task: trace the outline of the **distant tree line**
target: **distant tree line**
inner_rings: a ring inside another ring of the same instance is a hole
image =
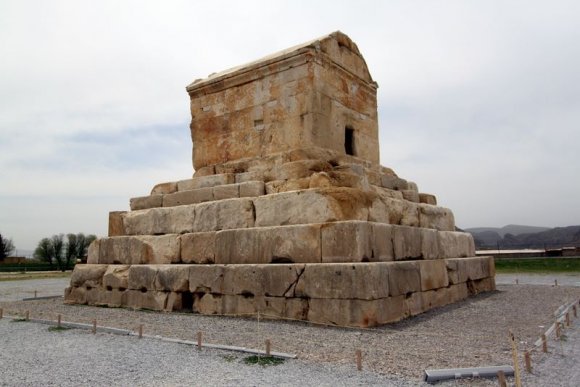
[[[4,261],[4,259],[11,255],[15,249],[13,243],[11,239],[5,238],[0,234],[0,262]]]
[[[63,272],[79,259],[86,258],[89,245],[96,239],[96,235],[84,235],[83,233],[73,234],[66,234],[66,242],[63,234],[54,235],[50,238],[43,238],[38,244],[34,253],[34,257],[39,260],[49,263],[51,270],[55,264],[57,269]]]

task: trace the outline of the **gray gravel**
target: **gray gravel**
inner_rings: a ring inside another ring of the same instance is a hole
[[[46,278],[44,279],[32,279],[13,281],[0,281],[0,301],[14,301],[35,296],[35,290],[38,297],[55,296],[64,296],[64,289],[70,284],[70,278]]]
[[[334,366],[327,364],[313,364],[298,360],[286,360],[282,365],[270,366],[247,365],[242,361],[247,355],[232,352],[204,349],[200,350],[188,345],[169,343],[153,339],[98,333],[94,335],[87,331],[72,329],[60,332],[50,332],[47,326],[31,322],[13,322],[3,318],[0,322],[0,335],[2,343],[0,354],[0,385],[5,386],[79,386],[97,386],[110,385],[114,386],[207,385],[301,385],[305,386],[364,385],[412,386],[417,384],[397,378],[391,378],[369,371],[358,372],[354,367]]]
[[[544,285],[551,286],[555,284],[555,280],[557,280],[559,286],[571,286],[580,287],[580,273],[555,273],[545,274],[523,273],[516,273],[512,274],[496,274],[496,284],[500,285],[515,284],[517,279],[519,284],[538,285]]]

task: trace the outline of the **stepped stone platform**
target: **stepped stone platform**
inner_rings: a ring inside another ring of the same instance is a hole
[[[96,240],[89,248],[88,264],[76,266],[64,297],[67,303],[141,308],[165,311],[190,311],[194,313],[295,319],[342,326],[366,327],[388,323],[495,288],[493,257],[476,257],[472,235],[456,231],[453,211],[438,205],[435,195],[420,192],[418,186],[379,164],[378,122],[375,84],[357,47],[346,35],[337,32],[240,67],[197,80],[187,87],[191,103],[194,177],[155,185],[149,195],[130,199],[130,210],[109,213],[109,236]]]

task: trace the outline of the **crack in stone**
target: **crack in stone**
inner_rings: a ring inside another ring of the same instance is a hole
[[[296,280],[292,282],[283,293],[284,297],[288,298],[290,297],[288,293],[292,290],[291,297],[292,298],[296,297],[295,296],[295,292],[296,286],[298,282],[303,274],[306,268],[305,265],[301,270],[299,269],[298,268]]]

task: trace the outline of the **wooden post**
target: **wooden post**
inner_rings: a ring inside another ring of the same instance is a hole
[[[556,278],[554,281],[554,286],[558,286],[558,282]]]
[[[61,314],[58,314],[57,317],[57,327],[60,328],[61,326]]]
[[[34,293],[34,298],[37,298],[37,290],[35,290]]]
[[[0,308],[0,319],[4,318],[3,317],[3,308]]]
[[[561,322],[557,321],[555,323],[555,330],[556,338],[559,339],[561,335],[560,323]]]
[[[570,316],[570,312],[568,311],[565,316],[566,326],[568,326],[568,328],[571,324]]]
[[[545,354],[546,353],[548,352],[547,339],[545,334],[543,334],[541,335],[542,345],[542,350]]]
[[[516,387],[521,387],[521,383],[519,367],[517,348],[515,340],[515,336],[514,336],[512,331],[510,329],[509,336],[512,347],[512,355],[514,366],[515,383]]]
[[[517,277],[515,280],[516,285],[519,284],[519,281]]]
[[[30,316],[30,312],[28,309],[25,314],[25,320],[28,321],[29,321]]]
[[[271,356],[271,342],[268,338],[266,341],[265,339],[265,350],[266,356]]]
[[[197,333],[197,345],[198,349],[201,349],[202,345],[202,333],[201,331]]]
[[[97,328],[97,321],[95,318],[93,321],[92,333],[95,334],[96,334]]]
[[[143,336],[143,324],[140,324],[138,330],[138,336],[140,340]]]
[[[577,308],[574,304],[573,309],[573,314],[576,319],[577,316]]]
[[[524,356],[526,370],[528,373],[532,373],[531,358],[530,353],[529,351],[525,351]]]
[[[499,385],[501,387],[507,387],[507,383],[505,375],[505,372],[500,370],[497,374]]]
[[[357,369],[358,371],[362,371],[362,351],[360,350],[356,350],[356,361]]]

